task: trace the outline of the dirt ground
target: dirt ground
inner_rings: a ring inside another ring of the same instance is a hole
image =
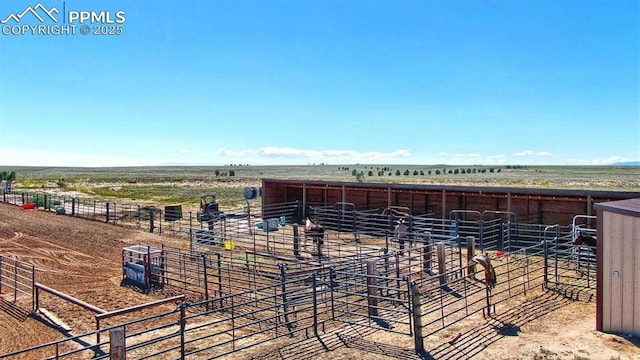
[[[640,342],[636,339],[594,331],[595,321],[595,303],[573,302],[555,293],[541,292],[518,301],[518,305],[509,309],[498,307],[496,316],[485,320],[481,315],[470,317],[446,329],[425,338],[425,354],[414,354],[412,337],[363,328],[347,327],[331,330],[317,338],[278,342],[232,355],[236,359],[390,359],[582,359],[640,359]],[[122,278],[121,247],[136,244],[186,246],[185,241],[106,224],[33,210],[23,210],[18,207],[0,203],[0,253],[36,265],[36,281],[109,311],[155,300],[154,295],[146,295],[119,285]],[[62,338],[63,334],[28,315],[28,310],[22,311],[11,306],[12,297],[4,294],[5,300],[0,302],[0,354]],[[95,329],[93,314],[86,310],[48,295],[41,295],[40,306],[58,315],[76,334]]]

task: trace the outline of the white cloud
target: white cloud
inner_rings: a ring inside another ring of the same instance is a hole
[[[615,163],[629,161],[627,158],[620,156],[610,156],[606,158],[599,157],[594,159],[579,159],[571,158],[567,159],[567,164],[572,165],[610,165]]]
[[[436,155],[441,156],[447,156],[450,155],[446,152],[440,152]]]
[[[507,156],[503,154],[498,154],[494,155],[491,155],[486,157],[486,159],[485,159],[488,164],[503,164],[507,162]]]
[[[613,164],[619,162],[627,161],[627,159],[623,157],[617,156],[611,156],[607,158],[597,158],[592,160],[590,164],[597,165],[608,165]]]
[[[185,155],[190,154],[191,151],[192,150],[184,148],[186,149],[181,149],[178,153],[178,155]]]
[[[532,150],[524,150],[526,151],[518,152],[517,152],[512,155],[521,157],[524,156],[538,156],[549,157],[553,156],[552,153],[545,151],[541,151],[537,152]]]
[[[217,155],[224,157],[223,162],[238,162],[256,164],[286,163],[286,164],[327,162],[332,163],[358,163],[389,162],[393,163],[411,157],[411,151],[407,149],[400,149],[388,152],[347,150],[341,149],[332,149],[316,150],[287,147],[281,147],[270,146],[257,149],[252,149],[232,150],[224,148],[218,151]]]

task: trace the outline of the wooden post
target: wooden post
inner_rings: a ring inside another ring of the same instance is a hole
[[[376,261],[372,260],[367,262],[367,282],[368,304],[368,316],[378,316],[376,291],[377,287],[377,280],[374,276],[376,275]]]
[[[72,206],[71,215],[74,216],[75,216],[76,199],[77,198],[72,198]]]
[[[419,353],[424,351],[424,343],[422,333],[422,323],[421,318],[422,318],[420,302],[420,293],[418,285],[414,282],[411,283],[412,299],[412,307],[413,325],[414,343],[415,351]]]
[[[153,233],[155,226],[154,227],[155,214],[154,209],[150,209],[152,208],[146,210],[149,212],[150,223],[149,228],[149,233]]]
[[[467,270],[468,272],[468,276],[475,277],[476,268],[475,264],[476,263],[472,260],[475,255],[475,238],[472,236],[468,236],[467,239],[467,264],[470,265]]]
[[[109,202],[107,202],[106,205],[106,221],[104,222],[108,223],[109,221],[110,209]]]
[[[116,328],[109,330],[110,344],[110,360],[126,360],[126,351],[125,330],[124,325]]]
[[[292,225],[293,231],[293,248],[294,256],[297,258],[301,258],[300,251],[300,236],[299,231],[298,224],[294,224]]]
[[[286,272],[287,267],[286,264],[279,264],[280,271],[280,275],[282,304],[282,309],[286,326],[290,333],[293,329],[293,325],[289,319],[289,305],[287,296],[287,292],[286,279],[287,281]],[[268,224],[265,225],[268,227]]]
[[[39,288],[35,286],[35,282],[34,285],[35,297],[35,301],[34,312],[38,310],[39,308]]]
[[[423,252],[423,270],[429,274],[433,271],[431,271],[432,263],[432,254],[431,237],[431,233],[426,233],[424,239],[425,242],[422,250]]]
[[[187,307],[186,303],[182,302],[179,306],[180,312],[180,318],[179,322],[180,326],[179,333],[180,331],[180,359],[185,359],[185,341],[186,319],[186,307]],[[235,341],[235,336],[234,334],[233,338]],[[234,328],[235,331],[235,325],[233,328]],[[236,317],[234,316],[232,315],[232,317]]]
[[[444,285],[447,281],[445,273],[446,272],[445,255],[445,247],[443,242],[439,242],[436,244],[437,250],[438,265],[439,275],[438,274],[440,285]]]

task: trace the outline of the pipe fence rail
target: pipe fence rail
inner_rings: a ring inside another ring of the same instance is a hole
[[[10,303],[11,305],[27,311],[35,309],[34,286],[35,288],[35,268],[33,264],[0,254],[0,300]]]

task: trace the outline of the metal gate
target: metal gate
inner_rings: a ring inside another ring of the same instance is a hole
[[[567,231],[562,231],[561,227],[556,225],[547,227],[545,230],[544,250],[545,254],[545,283],[547,288],[562,292],[566,295],[581,299],[586,297],[586,300],[590,300],[595,296],[596,280],[596,256],[595,247],[584,245],[573,245],[574,233],[573,229],[567,235]]]
[[[35,310],[34,296],[33,295],[35,271],[34,265],[26,262],[2,255],[0,255],[0,301],[3,309],[8,312],[21,314]]]
[[[333,316],[334,320],[354,325],[366,326],[407,335],[412,335],[412,329],[411,284],[407,277],[397,277],[397,262],[386,262],[382,258],[331,270],[333,309]]]

